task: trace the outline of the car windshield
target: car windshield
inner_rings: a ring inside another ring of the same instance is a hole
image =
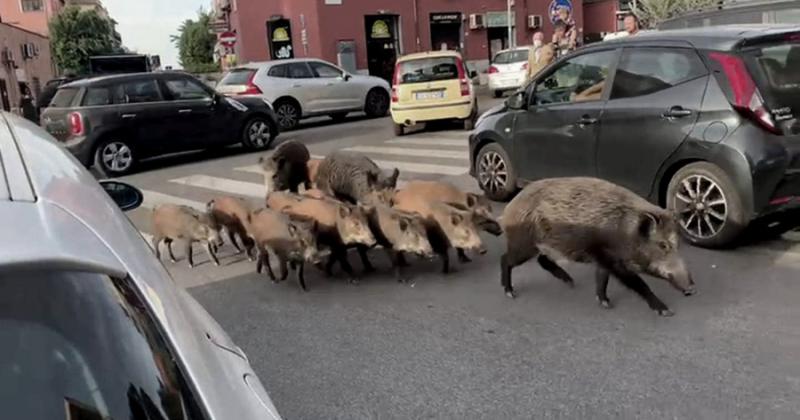
[[[51,107],[59,108],[68,107],[72,104],[72,102],[76,95],[79,89],[75,87],[71,87],[67,88],[60,88],[56,93],[50,103]]]
[[[219,85],[246,85],[252,78],[256,71],[255,69],[242,68],[238,69],[235,69],[226,74],[223,78],[219,83]]]
[[[401,84],[412,83],[421,83],[435,81],[455,79],[458,77],[458,63],[454,57],[439,57],[437,58],[429,58],[412,60],[401,62],[398,69],[400,77],[399,78]]]
[[[14,384],[0,388],[0,401],[4,401],[3,419],[125,419],[195,419],[197,412],[172,356],[154,321],[130,280],[113,279],[99,274],[75,272],[0,273],[0,384]]]
[[[493,61],[494,64],[509,64],[527,61],[528,59],[528,49],[520,50],[509,51],[498,53],[495,57]]]
[[[757,84],[768,105],[773,111],[780,108],[789,107],[796,113],[800,108],[800,43],[785,43],[762,46],[750,49],[744,53],[754,74]]]

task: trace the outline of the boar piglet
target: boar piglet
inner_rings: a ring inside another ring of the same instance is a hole
[[[429,200],[416,196],[409,195],[400,197],[395,196],[394,208],[406,212],[417,213],[422,217],[428,238],[435,254],[439,255],[443,262],[442,273],[450,272],[449,248],[475,251],[481,254],[487,253],[474,222],[472,213],[435,200]]]
[[[386,177],[374,161],[362,154],[347,152],[337,151],[328,155],[319,165],[316,178],[316,186],[325,193],[352,204],[377,204],[378,202],[390,205],[392,195],[396,186],[399,171],[395,168],[391,175]]]
[[[293,192],[298,192],[299,185],[303,185],[307,189],[311,187],[308,175],[308,170],[307,163],[310,158],[309,152],[305,145],[299,142],[293,140],[289,140],[278,146],[271,156],[259,158],[259,165],[263,172],[266,190],[266,194],[275,191],[289,190]]]
[[[248,258],[254,262],[254,253],[255,243],[247,234],[246,224],[248,215],[251,211],[250,207],[245,200],[238,198],[224,196],[220,196],[213,199],[207,203],[207,211],[217,222],[222,227],[224,227],[231,242],[240,254],[242,250],[237,242],[237,236],[245,248]]]
[[[501,280],[506,293],[510,298],[515,296],[511,280],[511,269],[535,258],[544,269],[571,286],[574,280],[554,261],[561,257],[577,262],[597,264],[596,283],[596,296],[603,307],[611,307],[606,291],[610,273],[614,275],[626,286],[641,296],[655,312],[665,317],[674,313],[656,296],[639,275],[648,274],[665,280],[685,295],[692,295],[695,290],[694,282],[679,252],[679,235],[676,222],[672,214],[648,202],[631,191],[612,183],[594,178],[575,177],[546,179],[529,184],[508,205],[504,211],[501,222],[506,233],[507,249],[501,260]]]
[[[422,219],[419,215],[402,212],[384,205],[377,205],[369,211],[369,226],[375,236],[377,243],[384,248],[391,261],[395,277],[399,282],[407,282],[402,273],[402,267],[407,265],[402,253],[410,253],[425,258],[433,258],[433,252]],[[375,270],[368,258],[366,247],[360,247],[358,251],[366,272],[370,272]]]
[[[204,245],[209,256],[215,265],[220,265],[215,253],[216,247],[223,245],[219,233],[220,226],[212,215],[199,212],[189,207],[169,204],[163,204],[154,209],[152,218],[153,236],[153,246],[156,252],[156,256],[160,259],[160,242],[166,243],[171,261],[176,261],[172,248],[172,241],[177,240],[185,241],[185,254],[190,267],[194,267],[192,251],[192,244],[197,241]]]
[[[268,209],[260,209],[248,214],[248,234],[254,241],[258,250],[257,274],[265,267],[268,275],[273,282],[285,280],[288,275],[288,266],[295,270],[298,282],[303,290],[307,291],[304,276],[305,263],[319,264],[325,253],[319,250],[316,239],[316,232],[318,228],[316,222],[303,220],[294,220],[284,213]],[[270,264],[270,251],[274,254],[279,261],[280,269],[280,280],[276,279]]]

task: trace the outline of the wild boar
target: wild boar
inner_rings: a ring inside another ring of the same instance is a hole
[[[325,193],[351,203],[373,204],[380,203],[390,205],[399,174],[399,170],[395,168],[390,177],[385,177],[379,167],[371,159],[361,154],[337,151],[330,154],[319,164],[316,181],[317,187]]]
[[[250,207],[246,201],[242,199],[224,196],[220,196],[213,199],[207,203],[207,211],[217,222],[222,227],[227,231],[228,237],[233,245],[240,254],[243,251],[238,244],[236,239],[237,235],[245,248],[248,258],[252,261],[255,259],[253,253],[255,245],[253,241],[247,234],[246,224],[248,215],[251,211]]]
[[[328,199],[340,201],[335,198],[336,197],[331,196],[316,188],[305,190],[305,191],[301,193],[302,196],[310,198],[323,199]]]
[[[316,239],[317,224],[312,221],[296,220],[283,213],[268,209],[258,209],[248,215],[247,221],[248,233],[255,243],[258,251],[257,273],[261,273],[263,267],[266,266],[267,273],[273,282],[284,281],[288,275],[287,265],[296,271],[298,282],[303,290],[307,291],[304,276],[304,269],[305,263],[319,264],[324,253],[319,250]],[[280,281],[276,279],[271,267],[269,258],[270,250],[278,258],[280,269]]]
[[[674,216],[665,210],[653,205],[629,190],[606,181],[593,178],[576,177],[547,179],[529,184],[505,208],[501,223],[506,233],[507,249],[501,258],[501,282],[508,297],[516,296],[511,281],[511,269],[535,258],[544,269],[571,286],[574,280],[555,262],[560,256],[572,261],[597,264],[596,293],[598,301],[605,307],[612,307],[606,293],[609,274],[613,274],[626,286],[641,296],[655,312],[665,317],[674,313],[656,296],[642,279],[640,273],[647,274],[666,280],[674,287],[688,296],[695,292],[695,284],[685,263],[679,253],[679,234]]]
[[[299,186],[302,185],[306,188],[312,188],[308,176],[308,170],[307,163],[310,158],[310,154],[306,146],[299,142],[293,140],[289,140],[279,145],[271,156],[259,158],[259,164],[263,172],[265,183],[266,192],[289,190],[293,192],[298,192]]]
[[[354,273],[347,259],[347,246],[363,246],[370,247],[375,244],[375,238],[369,227],[365,209],[360,206],[354,206],[329,199],[318,199],[305,197],[285,192],[272,192],[267,199],[267,203],[270,208],[282,211],[294,217],[302,217],[316,221],[319,225],[317,242],[331,250],[331,257],[325,268],[326,273],[330,275],[333,264],[338,261],[346,273],[354,280]]]
[[[402,253],[410,253],[425,258],[432,258],[433,250],[427,236],[426,230],[420,215],[400,211],[384,205],[378,204],[368,212],[369,226],[375,236],[377,244],[384,248],[392,264],[395,277],[399,282],[407,282],[402,273],[401,269],[407,265]],[[366,272],[375,271],[367,255],[367,248],[361,246],[358,251]]]
[[[314,188],[316,184],[317,175],[320,163],[322,162],[322,159],[311,158],[307,163],[308,178],[311,184],[312,188]]]
[[[152,216],[153,244],[157,258],[161,258],[159,245],[162,241],[166,243],[171,261],[176,262],[171,243],[175,240],[183,240],[185,244],[185,254],[190,267],[194,267],[192,248],[193,241],[203,243],[210,258],[215,265],[219,266],[219,262],[215,254],[216,247],[223,245],[219,233],[220,227],[212,215],[205,213],[201,213],[189,207],[169,204],[162,204],[155,208]]]
[[[394,198],[394,208],[406,212],[419,214],[423,221],[428,239],[435,254],[439,255],[443,262],[442,273],[450,273],[449,248],[460,248],[464,250],[472,250],[484,255],[486,251],[478,232],[472,213],[435,200],[427,200],[420,197],[409,195],[401,195]]]
[[[396,200],[404,200],[407,195],[430,201],[440,201],[465,211],[472,212],[474,221],[478,228],[498,237],[503,233],[499,224],[492,215],[492,208],[489,199],[482,194],[466,193],[450,183],[438,181],[412,180],[394,194]],[[458,259],[463,263],[471,262],[463,249],[457,248]]]

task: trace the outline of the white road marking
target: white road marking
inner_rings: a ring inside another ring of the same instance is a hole
[[[263,172],[260,165],[251,165],[239,167],[233,169],[240,172],[252,173],[262,175]],[[325,158],[325,156],[319,155],[311,155],[311,158],[316,159],[320,159],[320,160]]]
[[[200,211],[205,211],[206,207],[206,203],[186,199],[154,191],[142,190],[144,197],[142,207],[152,209],[161,204],[171,204],[188,206]]]
[[[225,193],[258,198],[263,198],[265,194],[265,188],[263,184],[254,183],[241,181],[198,174],[170,180],[169,182],[184,185],[218,191]]]
[[[384,169],[391,169],[395,168],[399,169],[401,176],[406,172],[410,172],[414,173],[423,174],[450,175],[451,176],[462,175],[468,172],[469,169],[467,165],[460,166],[448,165],[427,164],[398,161],[374,160],[377,165]]]
[[[387,141],[386,144],[399,145],[412,145],[457,147],[468,149],[469,145],[467,139],[462,139],[458,140],[452,139],[442,139],[431,137],[421,137],[419,138],[407,138],[391,140]]]
[[[354,146],[343,150],[365,153],[372,153],[388,155],[395,155],[413,157],[417,157],[438,158],[468,160],[468,154],[464,151],[451,151],[431,149],[405,148],[395,147],[371,146]]]

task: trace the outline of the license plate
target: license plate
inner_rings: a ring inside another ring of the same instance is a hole
[[[432,91],[430,92],[419,92],[415,93],[415,96],[416,100],[440,99],[444,97],[444,92],[442,91]]]

